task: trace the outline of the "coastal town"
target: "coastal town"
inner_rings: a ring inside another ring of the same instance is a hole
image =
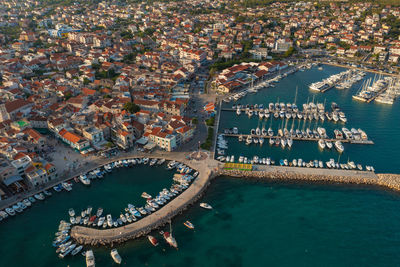
[[[366,72],[376,75],[365,81],[353,98],[369,103],[373,101],[393,105],[400,94],[400,5],[362,1],[230,1],[226,0],[162,1],[37,1],[5,0],[0,3],[0,212],[0,220],[11,215],[4,210],[24,200],[30,203],[50,195],[51,188],[69,191],[68,179],[90,184],[89,173],[94,177],[107,173],[106,166],[124,165],[123,160],[128,159],[130,163],[155,155],[152,166],[178,155],[184,169],[192,166],[202,180],[193,182],[202,186],[184,192],[194,192],[197,201],[209,181],[209,176],[225,175],[240,176],[237,172],[244,171],[244,176],[286,177],[273,167],[269,168],[270,158],[236,156],[225,155],[227,144],[225,137],[262,146],[265,137],[273,145],[292,148],[293,140],[305,143],[313,141],[323,150],[334,147],[340,155],[344,150],[343,143],[374,145],[363,130],[337,126],[334,137],[328,138],[325,128],[317,127],[315,121],[348,122],[344,113],[332,102],[332,111],[325,110],[325,106],[308,98],[303,111],[295,111],[295,104],[270,103],[267,118],[267,104],[246,106],[235,103],[246,95],[270,87],[289,75],[312,68],[322,70],[324,65],[345,68],[334,82],[328,84],[329,78],[309,84],[310,90],[321,94],[334,87],[348,88],[363,79]],[[302,179],[313,180],[317,175],[325,176],[324,167],[347,170],[359,184],[376,184],[398,189],[397,177],[375,175],[373,166],[357,164],[352,161],[339,163],[340,157],[328,161],[314,160],[300,164],[300,159],[275,159],[290,174],[290,167],[320,168],[320,170],[300,171]],[[262,121],[249,133],[226,128],[225,136],[219,125],[222,111],[257,117]],[[281,134],[270,134],[271,127],[267,130],[269,112],[276,119],[282,119]],[[144,222],[142,227],[131,226],[129,236],[139,236],[152,230]],[[335,179],[320,179],[336,181],[344,177],[347,182],[353,183],[341,170],[335,170]],[[84,241],[86,230],[97,236],[98,232],[80,227],[75,234]],[[194,202],[175,199],[181,211]],[[114,240],[117,230],[109,229],[110,240]],[[195,161],[196,156],[208,158],[203,163]],[[310,115],[309,126],[300,125],[303,117],[305,122]],[[161,222],[165,223],[173,217],[169,213]],[[293,86],[293,97],[297,97],[297,86]],[[232,102],[234,106],[221,108],[223,104]],[[294,129],[296,117],[299,122]],[[100,239],[92,236],[90,240]]]

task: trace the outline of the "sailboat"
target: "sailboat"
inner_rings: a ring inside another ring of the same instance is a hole
[[[160,233],[168,244],[172,247],[176,248],[177,249],[178,249],[178,245],[175,239],[172,235],[172,231],[171,220],[170,223],[170,232],[165,232],[161,231]]]

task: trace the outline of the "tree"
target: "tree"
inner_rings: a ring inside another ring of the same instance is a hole
[[[108,142],[106,145],[107,148],[111,148],[115,146],[114,145],[112,142]]]
[[[127,102],[126,104],[125,102],[123,109],[131,113],[132,114],[140,111],[140,107],[132,102]]]
[[[70,92],[66,92],[65,96],[65,100],[67,100],[72,97],[72,93]]]
[[[90,81],[89,79],[85,77],[83,81],[84,86],[85,85],[87,85],[91,82]]]
[[[295,50],[293,46],[291,47],[284,53],[284,57],[290,57],[292,54],[293,56],[293,54]]]

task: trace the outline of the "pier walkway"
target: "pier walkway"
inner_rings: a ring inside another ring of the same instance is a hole
[[[259,135],[235,134],[231,134],[221,133],[228,137],[237,137],[242,136],[243,138],[243,142],[245,142],[247,137],[250,136],[253,138],[261,138],[261,137],[265,139],[290,138],[295,141],[313,141],[317,142],[321,139],[332,142],[339,141],[343,143],[358,144],[372,145],[375,143],[371,140],[359,140],[345,139],[325,138],[316,138],[302,137],[300,138],[296,136],[297,137],[275,136],[271,136],[265,135],[267,136]]]

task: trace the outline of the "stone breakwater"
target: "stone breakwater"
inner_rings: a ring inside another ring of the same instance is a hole
[[[400,191],[400,175],[398,174],[377,174],[377,185],[384,186],[396,191]]]
[[[94,246],[99,245],[107,245],[112,246],[116,244],[147,235],[150,232],[167,224],[171,219],[184,211],[191,205],[201,198],[206,189],[210,183],[210,180],[216,176],[209,170],[204,170],[184,192],[157,211],[136,222],[116,228],[103,230],[79,226],[74,226],[71,231],[71,237],[77,242],[84,245],[90,245]]]
[[[306,171],[302,172],[296,171],[289,172],[285,171],[249,171],[227,170],[219,170],[218,175],[223,175],[233,177],[244,178],[267,179],[272,180],[301,181],[318,182],[337,183],[354,184],[365,185],[382,186],[396,191],[400,191],[400,175],[396,174],[376,174],[368,172],[355,172],[351,173],[348,171],[340,171],[332,174],[331,170],[324,171],[326,173],[310,173]]]

